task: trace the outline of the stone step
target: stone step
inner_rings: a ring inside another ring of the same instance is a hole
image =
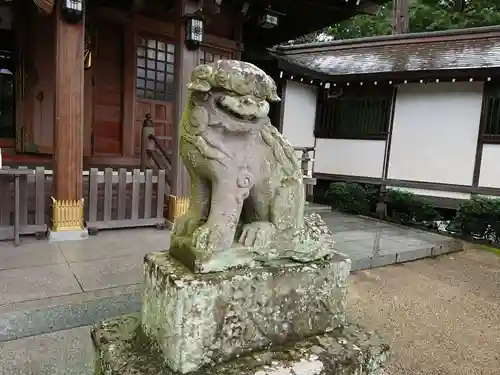
[[[124,314],[140,311],[140,285],[132,285],[96,291],[23,302],[8,304],[0,306],[0,342],[10,341],[26,337],[59,331],[93,324],[99,321]]]

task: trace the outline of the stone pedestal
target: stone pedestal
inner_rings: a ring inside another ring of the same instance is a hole
[[[144,293],[141,313],[106,321],[93,328],[92,337],[97,352],[95,374],[104,375],[152,374],[156,375],[186,373],[214,375],[268,375],[272,374],[297,375],[378,374],[389,350],[376,335],[366,333],[360,328],[346,323],[345,309],[350,260],[336,252],[322,259],[307,264],[284,260],[279,264],[251,269],[236,269],[212,274],[194,274],[166,251],[147,255],[144,264]]]
[[[389,349],[376,334],[364,331],[360,326],[347,324],[342,328],[283,346],[252,352],[214,366],[208,365],[190,374],[196,375],[384,375],[383,365],[387,358]],[[177,375],[165,362],[162,354],[141,330],[141,318],[139,314],[122,317],[102,323],[92,330],[92,339],[97,350],[95,375]]]
[[[280,345],[326,332],[330,332],[344,324],[347,287],[346,283],[350,268],[350,261],[338,253],[326,259],[307,264],[294,263],[284,264],[279,267],[266,267],[249,270],[237,270],[211,274],[193,274],[167,253],[152,253],[145,258],[145,285],[142,312],[142,327],[144,332],[162,352],[166,362],[174,371],[185,373],[196,370],[204,365],[225,361],[251,351],[265,348],[271,345]]]

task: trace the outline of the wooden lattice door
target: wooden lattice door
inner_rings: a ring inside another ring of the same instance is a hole
[[[155,135],[165,137],[164,144],[166,151],[170,153],[172,151],[173,109],[175,88],[174,77],[174,63],[175,45],[163,39],[147,36],[139,36],[136,54],[136,94],[135,126],[134,149],[136,155],[140,155],[141,139],[141,128],[146,115],[151,114],[155,127]]]

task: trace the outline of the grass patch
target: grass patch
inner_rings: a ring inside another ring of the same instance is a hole
[[[478,250],[481,250],[489,252],[498,255],[496,256],[500,256],[500,249],[495,247],[484,245],[482,245],[474,244],[474,248]]]

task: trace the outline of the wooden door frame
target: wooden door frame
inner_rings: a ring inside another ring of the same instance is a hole
[[[94,81],[92,67],[84,71],[84,138],[84,157],[92,156],[94,152],[92,138],[93,134],[94,118],[94,106],[95,104],[93,99]]]
[[[136,116],[136,57],[139,35],[149,35],[153,37],[160,38],[166,42],[174,44],[176,49],[178,48],[175,36],[175,24],[167,22],[146,18],[140,15],[136,15],[123,25],[123,39],[124,43],[123,54],[123,78],[122,115],[122,156],[131,157],[135,157],[135,149],[134,140]],[[174,106],[179,98],[174,98]],[[174,61],[175,66],[180,62]],[[164,131],[167,131],[166,126]]]

